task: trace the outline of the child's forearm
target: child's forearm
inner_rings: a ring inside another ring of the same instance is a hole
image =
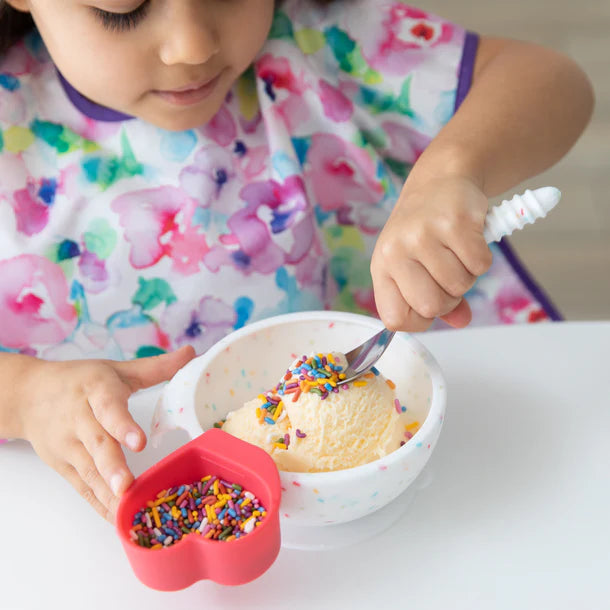
[[[488,197],[497,195],[554,164],[570,149],[589,121],[593,106],[593,93],[588,78],[574,62],[558,53],[532,44],[506,40],[482,38],[476,60],[472,87],[458,111],[419,158],[407,181],[407,186],[412,187],[443,175],[457,175],[471,178]]]

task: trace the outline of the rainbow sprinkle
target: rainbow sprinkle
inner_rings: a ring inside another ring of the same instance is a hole
[[[190,534],[200,535],[209,540],[229,541],[238,539],[252,532],[258,526],[266,515],[265,509],[251,492],[243,490],[242,486],[209,475],[191,484],[163,490],[135,514],[130,531],[130,536],[134,543],[150,549],[160,549],[170,546]]]
[[[284,410],[284,401],[290,396],[295,403],[303,392],[317,394],[324,401],[330,394],[339,392],[339,382],[346,378],[343,367],[337,363],[333,355],[329,353],[310,356],[303,356],[292,365],[274,389],[258,396],[262,404],[257,410],[257,416],[260,423],[272,425],[282,420],[285,415]],[[281,449],[280,445],[287,445],[284,441],[278,442],[273,445]],[[363,382],[355,382],[355,385],[367,385]],[[349,384],[342,384],[343,389],[348,389]],[[302,438],[306,436],[297,434],[297,438]]]

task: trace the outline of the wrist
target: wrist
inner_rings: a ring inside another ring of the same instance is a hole
[[[29,383],[28,378],[34,368],[40,361],[33,357],[16,354],[0,354],[0,383],[3,389],[0,399],[0,438],[25,439],[24,413],[25,397],[25,389]]]
[[[485,194],[485,172],[482,164],[478,160],[475,155],[464,146],[453,142],[442,142],[434,140],[425,150],[414,165],[404,185],[410,190],[418,189],[423,185],[433,180],[439,180],[451,178],[467,180],[473,184]]]

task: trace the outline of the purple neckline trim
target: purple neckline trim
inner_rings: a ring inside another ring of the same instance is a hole
[[[471,86],[474,69],[474,65],[479,42],[479,37],[476,33],[466,32],[459,71],[454,111],[456,111],[464,100]]]
[[[562,315],[551,301],[547,294],[543,290],[535,281],[510,245],[506,237],[497,242],[500,249],[521,280],[536,299],[539,301],[549,318],[554,321],[563,321],[564,319]]]
[[[106,122],[115,122],[133,119],[131,116],[95,103],[81,94],[65,79],[61,73],[57,70],[59,80],[67,96],[72,103],[81,113],[94,120]]]

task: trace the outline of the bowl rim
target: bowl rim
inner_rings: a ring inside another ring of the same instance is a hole
[[[298,478],[299,483],[313,486],[330,484],[333,478],[343,482],[376,473],[384,466],[388,469],[397,462],[402,462],[407,456],[421,449],[424,439],[431,435],[438,419],[443,418],[446,404],[446,382],[440,366],[432,354],[413,334],[400,331],[395,334],[394,341],[408,341],[423,362],[430,376],[432,394],[428,414],[419,429],[405,445],[382,457],[365,464],[341,470],[310,473],[306,472],[279,471],[280,477],[290,482]],[[212,360],[239,339],[270,327],[302,321],[310,321],[319,320],[331,322],[344,322],[367,327],[373,332],[381,330],[384,326],[381,320],[368,315],[330,310],[307,310],[273,316],[252,322],[222,338],[199,357],[201,365],[197,367],[199,374],[197,381],[201,378],[201,374]]]

